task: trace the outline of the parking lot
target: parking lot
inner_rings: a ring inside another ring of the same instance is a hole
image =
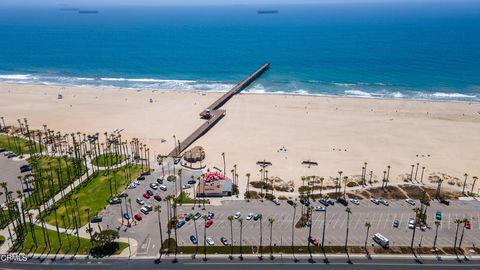
[[[19,167],[27,163],[26,161],[18,158],[10,158],[5,157],[3,153],[0,153],[0,182],[7,182],[7,187],[9,191],[13,191],[12,195],[13,199],[17,197],[17,190],[22,190],[22,186],[20,182],[17,177],[20,175]],[[5,200],[5,195],[3,194],[0,198],[0,203],[4,204]],[[2,188],[0,191],[4,193]]]
[[[245,220],[249,212],[263,214],[263,245],[268,245],[270,240],[270,229],[268,218],[274,218],[272,245],[291,245],[293,207],[283,201],[278,206],[269,201],[262,202],[254,200],[250,202],[225,198],[221,205],[207,205],[205,210],[198,206],[193,211],[191,205],[178,206],[178,216],[199,211],[202,215],[210,211],[215,213],[213,225],[207,229],[207,236],[212,237],[216,245],[221,245],[220,237],[225,236],[230,242],[230,224],[227,217],[241,211],[243,221],[243,245],[258,245],[260,240],[260,221]],[[371,237],[377,232],[382,234],[389,239],[391,246],[410,246],[412,230],[407,228],[409,218],[414,217],[413,206],[403,201],[390,201],[390,206],[376,205],[369,201],[361,200],[359,205],[350,204],[351,211],[350,222],[349,245],[364,246],[366,231],[365,222],[371,223],[370,234],[368,241],[369,245],[373,243]],[[463,245],[476,246],[480,241],[480,203],[476,201],[452,201],[449,206],[433,202],[427,210],[429,228],[424,231],[416,229],[415,246],[432,246],[435,233],[434,217],[437,211],[442,211],[442,219],[437,242],[437,246],[453,246],[456,226],[453,220],[463,218],[469,219],[472,225],[472,230],[465,230]],[[154,211],[147,215],[142,214],[143,220],[130,228],[122,227],[121,236],[134,238],[138,243],[137,255],[155,255],[160,244],[157,215]],[[327,220],[325,241],[327,245],[343,245],[345,240],[347,215],[344,206],[337,204],[327,207]],[[126,190],[132,200],[132,206],[134,213],[139,213],[140,206],[135,202],[135,198],[140,197],[154,180],[160,175],[156,173],[147,177],[137,189]],[[119,205],[110,205],[101,214],[104,218],[101,226],[118,227],[121,221]],[[195,234],[194,221],[190,220],[181,228],[177,230],[179,245],[191,245],[190,236]],[[321,241],[324,212],[313,212],[312,235]],[[295,229],[294,245],[305,245],[308,234],[308,227]],[[162,224],[164,228],[167,221],[166,205],[164,201],[158,202],[152,198],[144,200],[153,205],[162,205]],[[202,218],[196,221],[199,243],[203,245],[204,222]],[[235,219],[233,223],[234,237],[234,245],[239,245],[239,222]],[[167,192],[156,190],[155,193],[164,197],[174,191],[173,183],[164,181],[168,188]],[[299,219],[302,206],[298,203],[295,222]],[[398,228],[393,228],[393,222],[396,218],[400,223]],[[168,237],[165,229],[163,229],[164,239]],[[320,205],[317,201],[312,206]]]

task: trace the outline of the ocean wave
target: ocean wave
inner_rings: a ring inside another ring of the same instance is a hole
[[[476,98],[478,97],[474,95],[470,95],[458,93],[451,93],[437,92],[430,95],[437,98]]]
[[[0,79],[9,80],[28,80],[32,78],[32,75],[28,74],[0,74]]]
[[[373,97],[373,94],[371,93],[360,90],[348,90],[344,91],[344,94],[348,96],[352,96],[365,97]]]

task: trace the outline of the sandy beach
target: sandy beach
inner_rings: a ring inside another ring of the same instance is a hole
[[[258,180],[260,173],[256,161],[265,160],[272,162],[273,166],[269,168],[269,175],[301,183],[300,177],[304,175],[335,176],[340,169],[347,176],[361,175],[363,162],[368,162],[368,171],[372,170],[375,177],[381,177],[387,166],[391,165],[390,182],[402,182],[400,175],[410,173],[412,163],[426,167],[425,174],[439,172],[462,179],[464,174],[479,175],[480,115],[480,103],[459,103],[307,96],[254,94],[245,93],[236,96],[223,106],[228,113],[215,127],[193,145],[202,145],[206,151],[206,162],[208,166],[221,168],[223,164],[221,153],[225,153],[228,172],[236,163],[240,181],[244,184],[246,173],[252,173],[252,180]],[[4,116],[9,124],[20,118],[28,118],[30,125],[39,129],[44,123],[51,129],[67,132],[103,133],[123,128],[123,136],[127,138],[138,137],[149,146],[154,154],[167,154],[174,147],[173,134],[180,140],[187,136],[203,122],[197,115],[222,94],[200,92],[159,90],[97,89],[38,85],[2,84],[0,88],[0,116]],[[319,166],[308,168],[300,164],[305,160],[317,161]],[[56,98],[61,92],[63,99]]]

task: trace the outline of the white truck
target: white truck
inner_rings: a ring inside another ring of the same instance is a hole
[[[376,233],[373,238],[374,241],[381,246],[385,248],[389,248],[389,240],[381,234],[380,233]]]

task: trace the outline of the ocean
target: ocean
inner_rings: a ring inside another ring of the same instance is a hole
[[[247,92],[313,95],[335,95],[356,97],[480,102],[480,1],[454,0],[400,3],[388,1],[380,4],[334,4],[265,6],[125,7],[96,6],[87,8],[98,12],[78,13],[73,6],[63,10],[58,6],[30,7],[0,6],[0,82],[95,87],[119,87],[129,89],[159,89],[214,91],[226,91],[266,61],[271,63],[271,69],[249,88]],[[257,14],[259,9],[276,9],[278,14]]]

